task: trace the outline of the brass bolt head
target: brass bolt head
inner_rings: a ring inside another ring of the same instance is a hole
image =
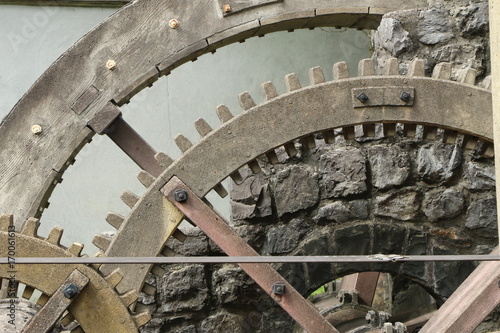
[[[223,6],[223,10],[226,14],[227,13],[231,11],[231,6],[228,4],[227,4]]]
[[[108,60],[106,64],[107,69],[110,70],[114,70],[116,67],[116,62],[113,60]]]
[[[31,127],[31,130],[34,135],[35,134],[41,134],[42,130],[41,126],[37,124],[36,124]]]
[[[175,19],[171,19],[169,22],[169,24],[170,28],[175,29],[179,26],[179,22]]]

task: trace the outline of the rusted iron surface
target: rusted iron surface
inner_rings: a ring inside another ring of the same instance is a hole
[[[161,190],[164,195],[171,201],[194,223],[201,229],[229,256],[258,256],[258,253],[252,248],[228,225],[226,221],[209,207],[186,186],[177,177],[173,177]],[[239,264],[239,266],[281,306],[286,311],[305,329],[310,333],[317,332],[319,333],[338,332],[315,308],[310,302],[305,299],[278,273],[268,264]],[[272,285],[277,282],[285,282],[285,292],[281,295],[272,294]],[[174,192],[183,189],[187,194],[187,200],[179,202],[174,199]]]

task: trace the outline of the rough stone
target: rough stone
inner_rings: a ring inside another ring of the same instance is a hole
[[[380,216],[389,217],[403,221],[407,221],[415,219],[418,215],[420,207],[419,192],[411,189],[404,189],[394,192],[376,197],[375,204],[374,214]]]
[[[484,237],[493,238],[497,238],[497,229],[498,227],[497,222],[496,199],[492,196],[490,197],[478,199],[472,202],[467,211],[465,227],[476,232],[480,235]]]
[[[187,237],[185,241],[181,242],[173,237],[168,240],[167,245],[176,253],[180,255],[187,256],[200,256],[207,255],[209,251],[208,246],[208,238],[200,229],[193,227],[187,226],[189,227],[182,228],[182,231]]]
[[[418,172],[419,176],[423,178],[423,180],[429,183],[439,183],[447,181],[454,175],[454,172],[461,163],[461,152],[458,145],[452,145],[439,142],[427,144],[419,148],[417,158]]]
[[[459,215],[462,211],[464,206],[465,200],[463,193],[459,190],[454,188],[449,188],[444,190],[440,189],[427,192],[423,203],[423,208],[424,214],[428,217],[430,221],[435,222],[439,220],[453,218]]]
[[[434,262],[434,276],[435,290],[441,297],[445,298],[449,297],[472,272],[476,266],[470,262],[459,261],[455,262]],[[448,250],[439,248],[434,248],[434,255],[452,255],[456,254]]]
[[[418,30],[418,40],[424,44],[431,45],[440,43],[444,43],[448,41],[453,37],[452,28],[449,18],[449,15],[447,11],[435,8],[421,11],[419,15],[419,20],[417,28]]]
[[[366,200],[357,200],[352,202],[336,201],[332,203],[328,204],[324,206],[319,209],[317,215],[313,217],[313,220],[318,223],[326,221],[332,221],[338,223],[343,223],[348,221],[357,220],[365,220],[368,216],[368,205]]]
[[[321,182],[323,192],[322,195],[327,198],[334,197],[345,197],[351,195],[360,194],[367,191],[366,180],[366,165],[365,158],[358,149],[353,149],[343,150],[338,149],[334,150],[322,150],[320,158],[320,169],[323,175]]]
[[[236,220],[240,220],[258,217],[264,217],[272,214],[272,201],[269,189],[268,180],[264,175],[260,174],[255,175],[248,170],[247,173],[241,175],[244,177],[244,181],[238,185],[233,182],[231,188],[231,197],[232,219]]]
[[[410,175],[411,167],[409,154],[399,146],[375,146],[368,150],[368,154],[372,175],[372,182],[374,186],[380,189],[385,189],[396,186],[402,185]]]
[[[307,263],[306,266],[307,269],[308,283],[309,288],[308,293],[313,291],[317,289],[324,284],[333,280],[332,272],[332,268],[331,264],[327,263]],[[316,256],[323,255],[327,255],[330,253],[329,248],[329,244],[327,235],[318,235],[320,236],[310,238],[302,247],[301,255]]]
[[[242,237],[247,243],[255,249],[260,249],[263,244],[265,238],[264,227],[260,225],[242,225],[234,227],[234,229],[238,235]]]
[[[297,246],[301,237],[311,229],[304,221],[299,219],[295,219],[286,225],[275,227],[270,228],[267,234],[267,245],[266,249],[269,254],[281,254],[290,252],[294,250]]]
[[[285,263],[283,264],[279,264],[276,269],[278,273],[286,279],[297,291],[303,295],[307,293],[308,289],[307,280],[307,275],[305,269],[305,264]]]
[[[481,190],[479,191],[488,190],[495,190],[495,171],[494,166],[489,165],[485,165],[481,163],[469,162],[467,166],[467,178],[466,187],[471,190]]]
[[[201,332],[204,333],[222,332],[243,333],[249,333],[248,327],[245,324],[245,317],[230,313],[222,312],[211,316],[202,321],[201,326]]]
[[[466,38],[470,38],[474,37],[478,35],[483,36],[488,32],[489,28],[489,14],[488,7],[487,3],[471,3],[466,7],[462,7],[459,14],[462,18],[460,24],[461,36]]]
[[[375,34],[375,38],[379,40],[381,44],[391,55],[396,57],[405,52],[409,51],[412,47],[413,44],[410,37],[408,32],[403,28],[400,21],[396,19],[390,18],[383,18]]]
[[[411,255],[427,255],[427,250],[429,238],[428,234],[420,230],[410,229],[409,232],[407,249],[406,249],[405,253]],[[427,263],[423,262],[408,262],[403,264],[403,268],[402,269],[403,273],[411,277],[419,279],[425,282],[426,278],[426,269]]]
[[[208,291],[205,276],[204,265],[173,265],[168,267],[168,271],[160,281],[159,286],[162,304],[158,311],[160,313],[167,313],[183,311],[183,310],[198,311],[202,309],[207,301],[208,297]]]
[[[278,173],[274,192],[277,214],[280,217],[287,213],[291,213],[314,206],[319,201],[319,194],[318,175],[308,167],[299,166],[293,165]]]
[[[230,303],[234,305],[242,304],[246,304],[252,300],[259,297],[259,293],[256,289],[257,287],[255,283],[241,268],[230,265],[226,265],[212,273],[212,283],[215,288],[215,293],[220,304],[226,304]]]

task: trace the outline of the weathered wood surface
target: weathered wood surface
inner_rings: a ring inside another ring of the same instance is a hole
[[[0,0],[0,5],[25,5],[48,6],[87,6],[116,7],[120,7],[125,5],[131,1],[115,0],[59,0],[42,0],[44,1],[36,0]]]
[[[427,0],[287,0],[253,8],[225,17],[217,0],[181,1],[148,0],[134,2],[123,8],[86,35],[53,64],[37,81],[4,120],[0,127],[0,212],[15,212],[17,226],[26,217],[28,212],[37,211],[40,203],[37,199],[46,197],[44,184],[51,184],[50,175],[51,171],[62,172],[57,167],[65,157],[75,154],[67,151],[81,146],[75,141],[88,122],[112,99],[120,106],[141,89],[157,80],[159,71],[163,74],[203,53],[233,42],[255,35],[259,35],[279,30],[323,25],[365,28],[375,28],[383,13],[395,10],[426,7]],[[87,100],[91,102],[79,115],[70,108],[80,99],[88,90],[100,93]],[[35,124],[41,125],[43,132],[37,136],[30,132],[30,127]],[[113,71],[106,69],[106,62],[111,59],[118,64]],[[180,23],[178,29],[171,29],[167,23],[174,18]]]
[[[490,262],[483,262],[460,286],[427,323],[419,333],[471,333],[500,303],[500,262],[496,261]],[[498,246],[491,254],[498,254]]]
[[[155,256],[162,251],[165,240],[159,231],[158,221],[168,221],[171,212],[165,209],[165,199],[158,195],[160,188],[174,176],[178,177],[199,196],[203,196],[237,169],[274,148],[298,138],[333,128],[346,127],[369,122],[377,123],[384,122],[422,123],[472,133],[488,141],[492,141],[492,128],[483,126],[491,120],[491,93],[487,90],[454,82],[421,77],[388,76],[384,77],[362,77],[329,82],[299,89],[258,105],[224,123],[219,129],[211,132],[197,143],[175,162],[160,176],[139,201],[130,215],[121,225],[106,254],[110,256]],[[412,106],[381,106],[353,109],[351,90],[364,86],[410,86],[415,88],[415,100]],[[122,267],[125,276],[119,288],[139,289],[143,280],[134,274],[134,268],[130,265]],[[103,265],[102,270],[107,273],[118,267],[113,265]]]

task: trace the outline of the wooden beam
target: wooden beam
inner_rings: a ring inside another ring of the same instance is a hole
[[[500,277],[500,262],[495,261],[483,262],[461,285],[443,305],[422,329],[419,333],[468,333],[473,331],[491,312],[500,302],[500,289],[499,285]],[[498,254],[499,248],[497,247],[492,254]]]
[[[131,1],[117,0],[95,0],[91,1],[85,0],[0,0],[0,5],[23,5],[46,6],[75,6],[98,7],[116,7],[118,8],[124,6]]]

